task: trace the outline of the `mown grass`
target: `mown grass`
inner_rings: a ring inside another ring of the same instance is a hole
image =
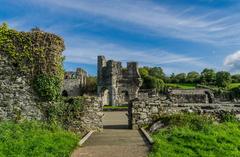
[[[184,89],[196,89],[197,85],[198,86],[201,86],[199,85],[192,83],[167,83],[166,85],[169,87],[173,88]],[[233,83],[229,84],[226,88],[228,90],[230,90],[237,87],[240,87],[240,83]],[[205,86],[213,89],[216,89],[217,91],[218,87],[214,86]],[[200,85],[203,87],[204,87],[204,85]]]
[[[166,85],[173,88],[186,89],[195,89],[196,88],[196,84],[192,83],[167,83]]]
[[[234,88],[240,87],[240,83],[232,83],[226,88],[229,90],[233,89]]]
[[[240,157],[240,123],[236,121],[219,123],[219,124],[212,123],[212,121],[205,117],[201,117],[193,115],[185,116],[185,118],[178,118],[182,116],[177,116],[163,119],[169,126],[169,127],[162,129],[157,133],[153,135],[155,142],[152,151],[149,156],[150,157],[201,157]]]
[[[128,109],[128,106],[105,106],[102,108],[107,109]]]
[[[76,146],[78,142],[79,138],[78,136],[72,133],[66,131],[57,126],[50,125],[35,121],[18,123],[11,122],[0,122],[0,157],[68,157],[73,150]]]

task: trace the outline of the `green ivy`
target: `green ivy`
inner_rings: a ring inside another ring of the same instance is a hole
[[[70,128],[68,127],[74,126],[76,125],[81,126],[81,121],[79,121],[79,118],[82,117],[84,104],[85,104],[85,98],[83,97],[69,97],[65,98],[61,97],[63,98],[57,100],[57,101],[52,102],[44,108],[43,107],[43,112],[46,116],[46,120],[50,123],[57,124],[61,125],[63,128],[68,129]]]
[[[33,82],[34,88],[35,90],[38,94],[43,100],[51,101],[54,100],[59,97],[60,93],[61,85],[61,81],[58,77],[51,75],[46,75],[43,74],[36,76]]]
[[[32,79],[34,81],[31,81],[34,88],[41,98],[45,100],[52,100],[56,98],[60,92],[61,84],[64,76],[64,72],[62,64],[64,59],[61,54],[64,49],[64,43],[63,39],[59,37],[54,34],[48,33],[39,30],[34,30],[34,29],[30,32],[19,32],[15,30],[8,28],[7,24],[3,23],[0,27],[0,49],[1,55],[9,58],[9,62],[16,68],[17,75],[22,74]]]

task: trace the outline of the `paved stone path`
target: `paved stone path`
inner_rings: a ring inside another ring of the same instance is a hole
[[[127,125],[128,121],[127,117],[125,114],[128,112],[104,112],[105,115],[103,120],[104,124],[104,131],[101,133],[94,133],[86,142],[83,146],[79,148],[74,151],[71,157],[147,157],[148,150],[149,148],[146,141],[145,140],[142,135],[138,130],[131,130],[127,129]]]

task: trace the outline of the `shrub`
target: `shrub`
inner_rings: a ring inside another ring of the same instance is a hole
[[[85,97],[72,97],[74,98],[69,97],[67,98],[59,99],[58,101],[48,104],[44,109],[44,113],[47,119],[48,123],[61,125],[63,128],[68,129],[73,125],[77,125],[76,123],[79,123],[78,126],[79,124],[80,126],[79,116],[80,118],[83,110],[84,98]],[[74,131],[76,130],[71,130]]]
[[[166,126],[171,127],[176,127],[187,126],[192,129],[195,130],[202,130],[206,124],[211,124],[212,122],[212,118],[210,117],[198,115],[194,113],[185,113],[183,114],[179,113],[181,114],[165,115],[161,116],[158,120],[162,121]]]
[[[61,88],[61,80],[57,77],[52,75],[48,75],[42,74],[41,75],[37,75],[33,81],[33,85],[35,90],[38,94],[43,100],[51,101],[54,100],[59,97]]]
[[[219,115],[220,121],[221,122],[237,122],[238,120],[235,115],[236,114],[233,114],[226,112],[227,113],[223,113]]]

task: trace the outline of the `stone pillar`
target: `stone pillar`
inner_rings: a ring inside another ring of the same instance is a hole
[[[97,89],[98,87],[97,91],[98,95],[101,95],[101,90],[102,86],[103,82],[102,84],[103,76],[103,68],[106,67],[106,60],[104,56],[98,56],[98,61],[97,65],[98,63],[97,68],[97,85],[98,85]]]

